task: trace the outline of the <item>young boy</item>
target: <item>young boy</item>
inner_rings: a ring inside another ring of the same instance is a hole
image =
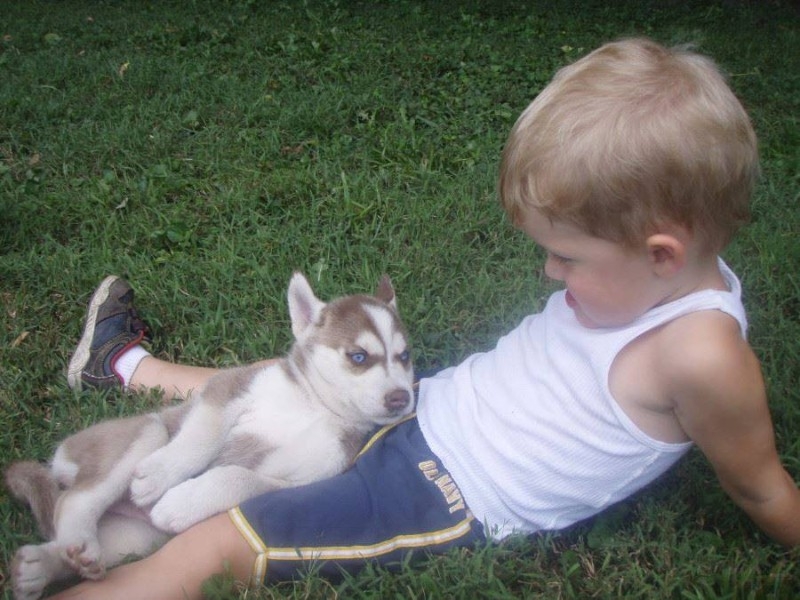
[[[565,284],[540,313],[528,317],[491,351],[470,356],[462,364],[421,381],[417,416],[377,435],[347,473],[316,485],[264,495],[180,534],[149,558],[113,570],[104,581],[84,583],[60,596],[72,598],[199,598],[201,581],[228,568],[238,579],[257,583],[291,577],[313,561],[323,562],[322,573],[335,573],[339,567],[356,569],[367,561],[391,562],[414,548],[434,552],[518,533],[565,528],[600,511],[653,481],[696,444],[709,459],[725,491],[770,536],[789,547],[800,543],[800,491],[779,462],[759,364],[745,340],[746,321],[737,278],[718,256],[748,215],[748,202],[758,170],[756,140],[747,115],[711,61],[685,49],[669,50],[645,39],[609,43],[561,71],[521,115],[504,149],[499,188],[502,203],[515,225],[546,251],[545,274]],[[179,398],[202,386],[214,370],[166,364],[137,347],[144,329],[133,311],[132,291],[122,280],[112,280],[93,297],[83,339],[69,367],[72,386],[111,380],[131,389],[159,387]]]

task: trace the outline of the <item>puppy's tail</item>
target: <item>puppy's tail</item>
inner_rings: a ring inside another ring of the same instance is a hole
[[[29,505],[42,536],[49,540],[54,537],[54,516],[55,506],[60,493],[58,484],[47,467],[35,461],[18,461],[10,465],[5,472],[5,484],[15,498]]]

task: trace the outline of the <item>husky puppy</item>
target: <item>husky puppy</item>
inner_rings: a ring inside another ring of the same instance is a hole
[[[20,547],[12,564],[13,587],[16,600],[36,600],[51,582],[75,575],[96,579],[127,556],[148,554],[170,536],[265,491],[309,483],[341,472],[351,464],[368,433],[378,426],[394,423],[412,411],[412,375],[406,332],[398,316],[394,290],[387,275],[381,279],[375,296],[355,295],[324,303],[315,296],[305,277],[295,272],[287,291],[294,342],[287,356],[270,363],[226,370],[214,376],[199,394],[181,404],[150,414],[101,422],[67,438],[58,447],[49,467],[33,461],[14,462],[6,471],[6,483],[14,495],[29,504],[47,543]]]

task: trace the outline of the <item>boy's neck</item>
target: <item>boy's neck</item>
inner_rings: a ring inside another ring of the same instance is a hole
[[[712,290],[729,291],[730,287],[726,281],[720,269],[717,255],[712,255],[691,260],[686,263],[677,276],[674,282],[673,292],[670,296],[669,301],[676,300],[690,294],[705,290]]]

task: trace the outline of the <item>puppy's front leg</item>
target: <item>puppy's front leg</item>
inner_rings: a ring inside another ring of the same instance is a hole
[[[213,468],[197,477],[186,481],[167,491],[150,512],[151,522],[162,530],[172,533],[179,533],[205,519],[234,507],[246,500],[267,491],[285,486],[285,482],[265,479],[248,469],[237,465],[228,465]]]
[[[224,410],[221,406],[204,402],[201,396],[193,405],[175,437],[166,445],[158,449],[137,464],[130,487],[131,498],[137,506],[145,507],[154,503],[169,489],[205,469],[220,452],[224,441],[226,427]]]

